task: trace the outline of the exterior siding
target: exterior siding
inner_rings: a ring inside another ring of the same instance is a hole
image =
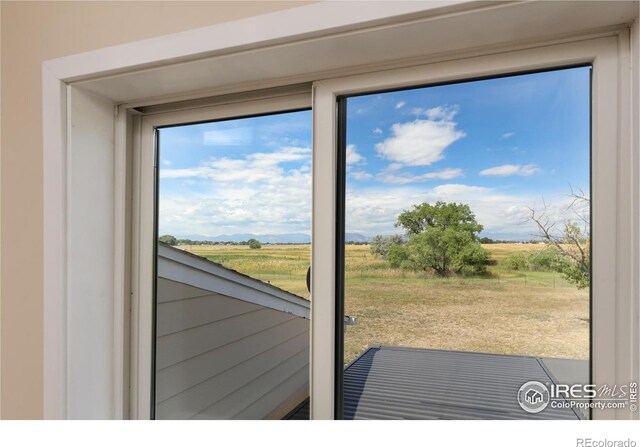
[[[282,418],[308,396],[309,360],[309,319],[254,303],[243,301],[161,277],[158,281],[156,344],[156,419],[251,419]]]

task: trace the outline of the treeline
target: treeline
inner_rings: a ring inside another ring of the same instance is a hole
[[[528,241],[520,241],[492,239],[487,237],[482,237],[478,239],[478,240],[480,244],[538,244],[543,243],[539,240],[537,240],[533,239]]]
[[[159,241],[173,246],[180,245],[207,246],[216,246],[220,245],[229,246],[240,246],[251,245],[252,238],[246,241],[217,241],[201,240],[179,239],[171,235],[164,235],[158,238]],[[278,242],[276,243],[269,243],[269,245],[310,245],[310,242]]]
[[[589,277],[570,256],[563,254],[558,247],[551,245],[547,245],[543,250],[529,253],[514,253],[500,261],[500,265],[507,270],[518,271],[554,271],[562,274],[565,279],[576,286],[580,289],[589,286]]]

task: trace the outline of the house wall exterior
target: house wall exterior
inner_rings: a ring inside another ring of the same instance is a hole
[[[164,244],[160,244],[158,252],[158,270],[156,316],[155,419],[280,419],[309,396],[310,302],[278,288]]]
[[[295,315],[211,292],[160,277],[158,288],[156,359],[156,419],[253,419],[280,418],[292,410],[308,396],[309,360],[309,320]]]
[[[142,1],[138,2],[20,2],[4,1],[0,3],[2,64],[1,71],[2,105],[0,172],[1,234],[0,260],[1,264],[0,309],[0,417],[8,419],[38,419],[43,417],[43,180],[42,139],[42,61],[82,52],[300,6],[306,2],[277,1],[223,2]]]

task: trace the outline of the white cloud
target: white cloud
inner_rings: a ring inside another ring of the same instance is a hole
[[[516,134],[513,132],[506,132],[508,133],[504,133],[500,138],[501,140],[510,138],[514,136]]]
[[[349,173],[350,176],[357,180],[366,180],[370,179],[374,176],[373,175],[364,171],[354,171]]]
[[[484,231],[495,233],[507,232],[520,233],[525,237],[534,231],[534,227],[527,222],[528,212],[527,206],[532,204],[532,199],[528,196],[501,193],[493,189],[481,186],[458,184],[448,184],[435,187],[432,192],[436,199],[448,202],[467,203],[476,216],[477,221],[484,226]]]
[[[448,180],[463,176],[463,169],[455,168],[448,168],[439,171],[435,171],[419,175],[401,174],[382,173],[377,177],[385,183],[394,184],[405,184],[436,179]]]
[[[277,151],[253,153],[244,158],[238,159],[233,159],[225,157],[212,158],[197,167],[180,169],[161,169],[159,178],[189,178],[193,177],[208,178],[214,181],[225,182],[238,182],[253,183],[270,180],[283,175],[283,169],[279,164],[289,162],[310,162],[311,148],[286,147]]]
[[[205,131],[202,135],[204,145],[229,146],[240,146],[250,144],[252,141],[253,129],[250,127],[239,127],[230,129]]]
[[[396,171],[402,168],[404,166],[400,163],[390,163],[385,169],[385,171],[391,172]]]
[[[381,135],[383,133],[382,129],[378,128],[376,128],[372,130],[372,133],[376,135]]]
[[[404,101],[398,101],[400,102],[396,103],[395,108],[398,109],[399,109],[405,106],[406,102]]]
[[[505,164],[505,165],[498,166],[486,169],[481,171],[480,174],[482,176],[511,176],[515,175],[522,176],[529,176],[540,170],[538,166],[534,164],[522,165]]]
[[[346,164],[349,165],[357,164],[362,162],[365,161],[364,157],[359,154],[356,149],[356,145],[352,144],[348,144],[346,150]]]
[[[536,231],[535,226],[528,222],[529,207],[540,210],[544,207],[541,199],[527,194],[506,194],[491,188],[476,185],[456,184],[444,184],[429,189],[419,188],[414,185],[349,189],[347,193],[347,232],[355,232],[370,235],[399,233],[398,229],[394,227],[397,217],[402,211],[410,209],[413,205],[425,202],[434,203],[438,200],[468,204],[476,216],[477,221],[484,226],[484,232],[491,234],[508,234],[521,239],[531,239]],[[577,219],[567,208],[571,200],[564,195],[549,195],[545,197],[548,214],[552,220]]]
[[[163,160],[162,159],[162,164],[165,166],[171,166],[172,164],[173,163],[169,160],[165,160],[167,159]]]
[[[425,115],[428,119],[417,119],[411,122],[394,124],[391,128],[392,136],[375,146],[379,155],[391,161],[411,166],[428,166],[444,158],[444,150],[454,142],[466,135],[465,133],[456,129],[457,124],[453,119],[458,111],[456,107],[437,107],[423,111],[418,114]]]
[[[445,184],[434,187],[433,191],[436,195],[449,198],[455,198],[463,195],[483,193],[487,193],[492,190],[486,187],[469,185],[461,184]]]
[[[447,180],[463,176],[463,170],[459,168],[447,168],[445,169],[424,174],[423,175],[424,178],[433,179],[438,179]]]
[[[451,106],[443,105],[428,109],[425,109],[420,107],[416,107],[411,109],[411,113],[417,117],[423,116],[431,120],[443,120],[452,121],[455,116],[459,111],[459,107],[456,105]]]
[[[181,235],[197,234],[208,236],[237,233],[273,234],[299,232],[308,232],[310,227],[311,199],[311,178],[309,174],[298,174],[293,176],[287,176],[284,182],[275,181],[270,184],[265,184],[258,188],[248,188],[241,185],[233,185],[228,188],[214,188],[210,191],[195,194],[163,195],[160,200],[159,225],[162,233]]]
[[[197,167],[186,169],[161,169],[161,179],[183,178],[182,186],[198,178],[206,179],[204,189],[200,181],[197,189],[179,190],[161,194],[159,224],[162,233],[178,235],[201,235],[210,236],[233,233],[275,233],[308,232],[310,227],[311,193],[311,175],[309,167],[311,160],[310,148],[288,147],[272,152],[255,153],[241,159],[217,158],[208,160]],[[282,164],[296,162],[295,168],[286,169]]]
[[[431,120],[439,120],[452,121],[456,114],[458,113],[459,109],[457,106],[440,106],[428,109],[423,113]]]

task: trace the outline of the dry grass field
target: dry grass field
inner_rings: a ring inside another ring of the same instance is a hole
[[[346,281],[345,314],[358,317],[357,325],[348,327],[345,337],[345,362],[352,360],[370,345],[374,344],[581,359],[587,359],[589,355],[589,290],[578,290],[554,272],[510,271],[503,268],[499,261],[513,253],[541,250],[543,246],[527,244],[492,244],[484,246],[498,263],[489,267],[489,274],[479,277],[438,278],[422,273],[405,272],[389,268],[386,262],[372,255],[367,245],[348,245],[346,251]],[[179,247],[307,298],[305,278],[310,252],[309,245],[263,245],[262,249],[252,250],[245,246],[183,246]]]
[[[251,249],[245,245],[193,245],[177,247],[221,264],[227,267],[274,285],[309,300],[309,295],[306,285],[306,273],[310,263],[310,245],[262,245],[262,249]]]

